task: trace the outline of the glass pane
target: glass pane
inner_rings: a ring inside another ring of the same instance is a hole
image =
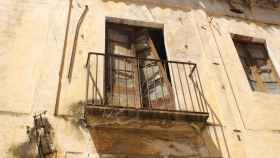
[[[155,79],[158,79],[160,76],[160,69],[158,65],[156,65],[156,62],[152,62],[148,61],[143,64],[146,64],[140,67],[144,70],[143,71],[141,77],[144,79],[142,80],[151,81]]]
[[[272,77],[272,74],[271,73],[263,72],[261,73],[260,74],[260,75],[263,81],[266,82],[273,82],[274,81]]]
[[[279,84],[275,82],[269,82],[271,83],[266,82],[268,83],[264,83],[266,87],[268,92],[275,94],[280,94],[280,85]]]
[[[151,96],[150,98],[151,100],[155,100],[161,97],[163,97],[163,87],[164,89],[162,82],[159,80],[154,80],[152,84],[150,86],[150,92]]]
[[[142,89],[144,104],[149,105],[150,105],[154,108],[158,108],[161,107],[164,100],[170,97],[170,95],[168,91],[167,85],[163,80],[159,64],[161,62],[156,62],[146,61],[144,66],[142,66],[140,73],[141,73]]]

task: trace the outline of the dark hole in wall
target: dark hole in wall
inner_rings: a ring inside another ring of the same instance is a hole
[[[153,42],[154,43],[161,60],[163,60],[167,61],[167,56],[165,44],[164,39],[165,39],[164,37],[163,30],[161,29],[149,29],[149,33]],[[161,63],[164,64],[165,68],[166,68],[167,76],[169,80],[170,81],[171,81],[170,77],[170,73],[168,68],[168,64],[166,63]]]
[[[238,14],[243,14],[244,13],[241,9],[235,8],[231,8],[230,11],[235,13]]]

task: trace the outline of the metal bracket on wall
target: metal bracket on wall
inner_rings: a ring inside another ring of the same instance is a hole
[[[35,137],[35,141],[37,145],[38,153],[39,154],[38,157],[41,158],[45,158],[52,155],[57,153],[53,141],[53,135],[54,135],[52,130],[53,130],[46,116],[46,112],[48,111],[44,111],[44,112],[37,114],[36,113],[33,117],[34,121],[34,128],[33,126]]]
[[[81,25],[84,19],[86,14],[88,11],[88,5],[86,5],[82,14],[81,17],[80,17],[76,27],[76,30],[74,40],[72,51],[70,62],[68,74],[67,78],[68,77],[69,82],[71,82],[73,70],[75,58],[76,51],[78,39],[78,37]]]

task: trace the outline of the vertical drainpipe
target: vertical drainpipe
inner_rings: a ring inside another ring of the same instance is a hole
[[[67,19],[66,29],[65,34],[63,50],[62,55],[60,69],[59,73],[59,77],[57,93],[55,107],[54,115],[56,116],[58,115],[58,111],[60,99],[61,90],[62,86],[62,83],[63,71],[65,63],[65,57],[67,45],[69,30],[70,23],[71,17],[72,8],[73,0],[69,0],[69,5]]]
[[[69,71],[67,76],[70,84],[70,81],[71,83],[73,68],[74,68],[74,64],[76,51],[78,41],[78,37],[82,23],[88,11],[88,5],[86,5],[84,11],[82,13],[82,15],[81,15],[77,24],[75,34],[73,46],[70,60]]]

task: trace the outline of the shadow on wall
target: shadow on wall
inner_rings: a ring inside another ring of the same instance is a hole
[[[18,158],[32,158],[37,156],[36,153],[36,145],[32,143],[28,142],[23,142],[23,143],[15,145],[11,145],[10,149],[9,147],[9,152],[11,153],[13,157]]]
[[[150,130],[149,130],[122,128],[98,127],[93,128],[90,130],[93,141],[97,151],[101,156],[116,157],[121,157],[126,156],[138,158],[143,157],[151,158],[170,157],[174,158],[185,157],[199,158],[208,157],[214,158],[215,157],[222,157],[221,152],[217,148],[215,144],[207,133],[197,133],[193,128],[189,126],[189,130],[183,131]]]
[[[9,151],[9,153],[14,156],[12,157],[19,158],[29,158],[46,157],[46,155],[51,155],[55,153],[56,153],[56,151],[53,140],[54,136],[53,128],[49,122],[46,116],[41,116],[45,114],[44,112],[39,114],[34,115],[34,126],[32,127],[27,126],[26,134],[28,135],[29,140],[25,140],[27,141],[19,144],[14,144],[10,146]]]
[[[30,140],[26,140],[26,141],[19,144],[15,144],[11,145],[8,151],[14,156],[12,157],[19,158],[30,158],[34,157],[35,158],[37,155],[37,146],[35,142],[36,140],[35,127],[29,128],[31,127],[27,127],[27,132],[29,139]]]
[[[220,153],[224,153],[225,154],[227,158],[231,158],[231,156],[229,150],[228,142],[227,141],[226,136],[222,122],[210,104],[204,94],[199,88],[198,82],[197,84],[191,75],[190,77],[192,82],[196,87],[197,87],[199,95],[201,95],[202,96],[204,101],[205,101],[206,107],[209,114],[208,123],[208,127],[207,125],[205,131],[204,129],[203,139],[207,145],[209,151],[213,150],[211,148],[213,147],[217,148]],[[221,157],[223,157],[222,154]],[[215,156],[218,157],[220,156]]]

